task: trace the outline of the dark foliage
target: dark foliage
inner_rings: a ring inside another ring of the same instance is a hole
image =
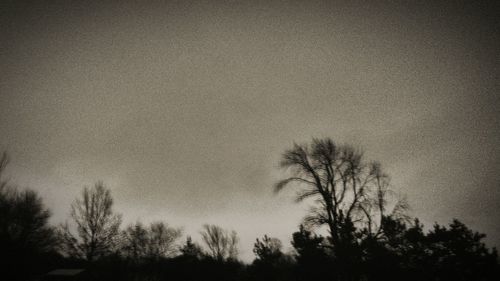
[[[41,199],[35,191],[31,190],[19,190],[10,184],[2,178],[2,174],[7,164],[8,158],[5,152],[0,160],[0,255],[2,276],[12,280],[21,279],[27,276],[41,272],[60,261],[60,257],[56,252],[55,248],[57,244],[54,228],[48,225],[48,221],[50,214],[49,210],[44,207]]]
[[[307,230],[301,225],[299,231],[294,233],[292,243],[297,252],[296,276],[298,280],[315,280],[320,279],[324,276],[335,276],[338,272],[338,268],[335,267],[333,261],[333,256],[329,253],[329,249],[327,241],[324,237],[313,234],[311,231]]]
[[[282,245],[279,239],[270,237],[266,235],[261,239],[257,238],[253,250],[256,256],[256,258],[248,270],[248,275],[251,280],[293,280],[294,274],[293,275],[294,267],[294,260],[289,256],[282,252]]]
[[[266,235],[256,239],[254,246],[255,260],[247,266],[237,259],[238,235],[213,225],[205,225],[202,234],[205,250],[188,236],[185,243],[179,246],[175,243],[181,234],[180,229],[172,228],[158,221],[145,228],[140,222],[119,232],[120,219],[111,212],[112,200],[109,191],[98,186],[93,190],[85,189],[82,200],[75,203],[72,214],[79,227],[79,237],[67,235],[61,241],[48,223],[50,213],[36,192],[29,190],[20,191],[3,180],[2,174],[8,161],[5,153],[0,160],[0,258],[2,262],[2,280],[43,280],[43,273],[58,268],[85,268],[84,280],[170,280],[174,281],[215,280],[219,281],[248,280],[291,281],[314,280],[354,281],[385,280],[439,280],[480,281],[497,280],[499,276],[498,256],[496,249],[489,249],[483,242],[485,235],[473,231],[460,221],[455,219],[446,227],[436,223],[432,229],[424,232],[424,226],[416,219],[411,223],[399,211],[406,208],[397,202],[394,208],[397,212],[387,212],[384,197],[387,190],[377,183],[374,187],[376,203],[372,205],[360,199],[352,205],[360,211],[349,216],[340,208],[333,206],[312,214],[309,218],[322,219],[326,213],[326,224],[320,221],[316,225],[325,225],[329,231],[324,237],[313,232],[314,224],[301,225],[298,231],[292,234],[293,254],[283,253],[281,241]],[[326,149],[334,157],[332,143],[316,141],[315,157],[323,161],[319,153]],[[330,188],[323,200],[334,193],[331,181],[324,186]],[[377,179],[379,171],[368,170],[368,175]],[[76,251],[68,251],[68,240],[70,244]],[[99,218],[96,222],[87,213]],[[66,257],[61,256],[58,251],[65,253]]]

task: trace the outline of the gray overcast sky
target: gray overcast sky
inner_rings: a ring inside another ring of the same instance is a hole
[[[497,221],[500,209],[499,53],[500,31],[498,6],[482,2],[455,4],[396,3],[339,1],[151,1],[121,1],[89,4],[83,1],[2,1],[0,23],[0,148],[9,152],[12,160],[7,172],[12,182],[38,190],[53,213],[53,223],[64,221],[69,214],[69,206],[84,186],[101,179],[112,189],[117,211],[123,213],[125,222],[164,220],[199,239],[198,233],[203,223],[213,223],[236,230],[241,235],[242,259],[251,260],[253,239],[266,233],[288,242],[308,206],[293,204],[292,193],[273,195],[272,184],[282,176],[277,164],[281,153],[295,142],[309,141],[313,137],[331,137],[339,143],[347,142],[364,148],[368,158],[381,161],[392,177],[393,189],[407,195],[414,214],[430,227],[434,221],[446,223],[457,217],[474,229],[486,233],[490,245],[500,246],[500,228]]]

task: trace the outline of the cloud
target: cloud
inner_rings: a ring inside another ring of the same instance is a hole
[[[292,205],[291,198],[272,195],[272,183],[281,176],[277,165],[280,154],[294,142],[308,141],[313,137],[329,137],[363,147],[369,158],[379,160],[388,168],[396,188],[409,196],[415,214],[430,223],[458,217],[488,234],[493,244],[499,244],[500,232],[492,222],[498,215],[498,174],[494,169],[498,163],[498,54],[498,26],[488,9],[480,4],[466,4],[467,8],[437,4],[344,4],[327,2],[259,3],[253,5],[237,2],[211,4],[180,2],[144,5],[127,2],[120,4],[57,4],[28,6],[16,1],[6,7],[0,31],[5,47],[0,57],[3,72],[0,76],[0,145],[11,153],[13,160],[10,171],[16,181],[37,188],[53,210],[56,220],[65,218],[70,203],[82,187],[102,178],[112,188],[118,210],[131,219],[165,218],[194,232],[204,222],[224,223],[243,233],[248,260],[254,236],[268,230],[286,241],[306,210],[305,206]]]

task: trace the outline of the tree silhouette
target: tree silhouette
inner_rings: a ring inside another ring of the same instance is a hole
[[[4,268],[8,277],[11,278],[21,277],[31,273],[39,267],[47,262],[42,260],[53,253],[57,245],[57,241],[54,228],[49,225],[48,222],[50,215],[50,211],[44,207],[41,197],[35,191],[27,189],[20,191],[3,179],[3,173],[8,163],[8,157],[6,153],[3,153],[0,164],[0,258],[3,262],[2,268]],[[15,272],[22,269],[22,272]]]
[[[253,251],[258,259],[262,261],[270,262],[274,262],[278,260],[283,256],[282,250],[282,244],[280,240],[276,238],[272,238],[265,235],[264,236],[261,241],[258,237],[256,240]]]
[[[271,281],[284,280],[288,280],[293,274],[293,267],[294,263],[293,258],[287,255],[282,252],[282,244],[279,239],[270,237],[266,235],[261,239],[257,238],[253,250],[256,256],[256,258],[251,265],[249,274],[252,280],[267,280]]]
[[[297,254],[296,258],[297,262],[297,274],[298,280],[319,280],[325,276],[336,276],[337,270],[332,267],[333,263],[331,255],[328,241],[323,237],[315,234],[305,228],[304,225],[301,225],[299,231],[294,233],[293,234],[292,244]]]
[[[182,256],[195,259],[199,259],[203,256],[203,252],[200,246],[192,241],[192,239],[189,235],[186,239],[186,243],[181,247],[180,251]]]
[[[217,260],[222,261],[230,259],[235,260],[238,254],[237,247],[238,240],[239,240],[235,231],[229,232],[218,226],[214,225],[204,225],[201,234],[204,242],[208,249],[208,255]]]
[[[158,260],[162,258],[170,257],[174,256],[177,252],[176,240],[181,236],[181,230],[169,226],[163,222],[153,222],[146,229],[139,221],[135,224],[128,227],[123,233],[122,250],[126,256],[137,262],[143,259],[149,259]]]
[[[434,266],[433,274],[441,280],[488,280],[494,273],[497,262],[497,253],[496,249],[489,250],[482,241],[485,235],[471,230],[464,224],[455,218],[448,228],[435,224],[433,229],[427,234],[428,252],[429,254],[427,258],[431,261]]]
[[[157,259],[161,257],[167,257],[172,256],[176,253],[177,249],[175,244],[176,240],[180,237],[182,233],[180,229],[173,228],[162,222],[155,222],[150,225],[149,230],[149,238],[147,250],[147,256],[151,258]]]
[[[362,236],[367,237],[379,237],[383,232],[382,228],[384,217],[390,216],[394,218],[405,219],[404,211],[408,208],[406,201],[396,198],[389,188],[389,177],[383,171],[379,163],[366,161],[361,152],[347,145],[337,145],[330,139],[313,139],[311,144],[300,145],[296,144],[282,155],[280,166],[289,170],[289,176],[275,183],[275,191],[278,192],[293,183],[299,188],[296,201],[300,201],[310,198],[314,198],[316,203],[309,214],[305,219],[306,223],[312,225],[327,225],[330,233],[331,247],[335,248],[333,254],[341,261],[351,258],[358,239]],[[358,229],[363,229],[363,231],[356,233]]]
[[[144,227],[142,223],[138,222],[134,225],[130,225],[123,231],[122,250],[123,254],[127,257],[131,259],[136,262],[145,257],[146,257],[146,251],[148,244],[148,230]]]
[[[71,206],[71,216],[76,225],[77,235],[72,233],[67,223],[61,227],[60,235],[63,241],[63,251],[71,256],[83,258],[90,262],[111,253],[115,249],[119,232],[119,227],[121,223],[121,216],[113,213],[112,207],[113,201],[110,190],[105,187],[102,182],[97,182],[93,188],[85,187],[82,192],[82,198],[76,200]]]
[[[488,250],[482,241],[484,235],[472,231],[459,221],[454,219],[449,228],[436,224],[426,235],[423,230],[423,226],[416,218],[414,224],[409,226],[397,220],[386,218],[384,222],[384,233],[383,238],[376,240],[364,240],[363,246],[364,274],[371,280],[486,280],[495,280],[493,276],[498,276],[498,265],[496,249]],[[390,276],[386,272],[391,272]]]
[[[110,191],[100,181],[91,188],[84,188],[81,195],[71,206],[72,227],[67,223],[59,228],[58,236],[48,223],[50,213],[36,192],[28,189],[19,189],[6,180],[4,174],[9,159],[5,152],[0,156],[0,258],[3,262],[0,275],[10,280],[25,280],[29,277],[55,267],[80,267],[88,261],[92,262],[88,268],[92,280],[236,280],[293,281],[326,279],[343,281],[404,280],[414,281],[421,280],[476,280],[483,281],[496,280],[499,273],[497,249],[488,249],[483,241],[486,235],[473,231],[457,219],[446,226],[436,224],[426,232],[418,219],[411,222],[405,214],[408,207],[406,201],[396,197],[389,187],[389,178],[381,169],[380,164],[366,161],[360,152],[348,146],[338,146],[329,139],[313,140],[310,145],[297,145],[283,154],[281,166],[289,169],[290,175],[276,184],[276,192],[295,183],[298,188],[297,200],[316,199],[312,208],[297,232],[293,233],[292,242],[295,252],[289,255],[283,253],[281,241],[266,235],[256,239],[253,250],[256,256],[252,264],[246,265],[237,260],[238,234],[215,225],[204,225],[201,234],[206,252],[188,237],[180,249],[176,243],[182,231],[163,222],[154,222],[147,225],[137,222],[120,232],[121,217],[113,212],[113,201]],[[323,236],[313,233],[317,226],[325,226],[329,232]],[[56,250],[63,252],[66,258],[56,254]]]

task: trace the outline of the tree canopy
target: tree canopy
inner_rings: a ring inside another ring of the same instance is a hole
[[[81,198],[77,198],[71,206],[71,217],[76,225],[76,229],[77,235],[73,234],[68,224],[62,225],[60,235],[63,242],[64,250],[67,255],[82,257],[89,261],[93,261],[95,259],[109,254],[116,249],[119,232],[119,227],[121,223],[121,216],[114,213],[112,209],[113,201],[110,190],[106,188],[102,182],[98,182],[91,188],[85,187],[82,192]]]

